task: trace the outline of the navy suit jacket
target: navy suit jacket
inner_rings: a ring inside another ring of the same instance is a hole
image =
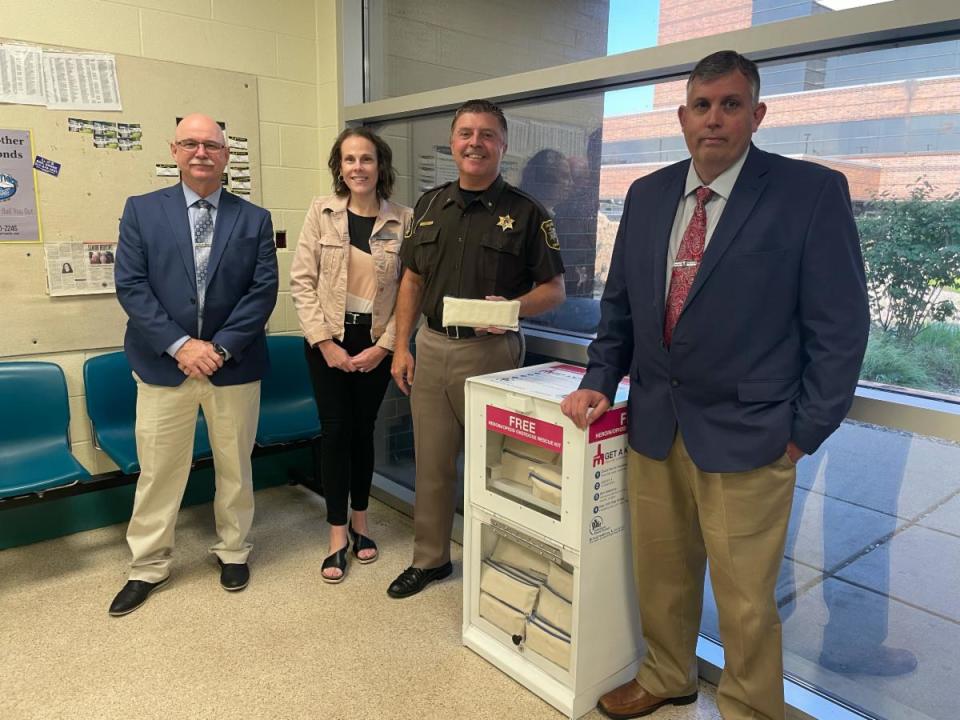
[[[845,176],[819,165],[764,152],[752,146],[703,258],[668,349],[663,343],[668,245],[675,214],[683,192],[690,160],[675,164],[634,182],[627,195],[602,300],[599,330],[588,352],[589,364],[581,387],[600,391],[612,400],[619,379],[629,374],[629,443],[634,450],[656,460],[667,457],[678,426],[691,458],[700,469],[709,472],[741,472],[767,465],[783,455],[789,440],[810,454],[839,426],[851,405],[867,340],[869,317],[863,262]]]
[[[261,379],[269,367],[265,326],[277,300],[278,272],[270,213],[224,190],[220,196],[208,268],[202,334],[198,334],[197,293],[192,236],[182,187],[178,185],[128,199],[121,220],[115,264],[115,281],[118,300],[128,315],[124,346],[130,366],[145,383],[178,387],[186,378],[173,358],[165,352],[170,345],[185,335],[218,343],[228,350],[232,357],[209,378],[214,385],[235,385]]]

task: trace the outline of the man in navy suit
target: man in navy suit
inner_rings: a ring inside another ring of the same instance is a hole
[[[221,189],[221,177],[230,155],[221,127],[207,115],[188,115],[178,124],[171,152],[181,170],[181,184],[127,200],[121,223],[115,266],[116,296],[129,317],[123,346],[137,382],[136,442],[141,468],[127,538],[133,557],[128,581],[110,606],[110,615],[125,615],[143,604],[151,592],[168,581],[176,518],[190,470],[198,408],[202,407],[208,427],[216,474],[215,517],[219,541],[210,549],[218,558],[221,585],[228,591],[242,590],[249,581],[247,533],[251,527],[254,507],[251,458],[259,413],[260,380],[268,368],[265,326],[277,300],[278,274],[270,213]]]
[[[760,99],[757,65],[730,50],[703,58],[692,71],[678,118],[692,158],[635,181],[627,195],[601,307],[601,320],[580,389],[563,400],[562,409],[581,429],[608,408],[621,377],[630,376],[628,489],[639,606],[647,652],[635,679],[601,697],[598,706],[612,718],[641,717],[664,705],[693,703],[697,695],[696,650],[707,558],[717,604],[726,664],[716,697],[724,719],[784,718],[781,635],[775,592],[795,483],[795,462],[815,450],[836,429],[850,407],[866,343],[869,321],[863,264],[845,177],[824,167],[759,151],[750,141],[767,111]]]

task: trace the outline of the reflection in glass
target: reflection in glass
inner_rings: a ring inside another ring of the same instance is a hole
[[[786,672],[825,692],[882,717],[954,719],[955,650],[960,644],[960,612],[955,585],[960,573],[960,446],[848,421],[815,456],[801,461],[785,560],[777,592],[783,617]],[[948,38],[934,43],[806,59],[761,68],[763,96],[770,110],[754,142],[763,149],[824,164],[846,174],[864,245],[876,314],[863,377],[874,382],[936,392],[950,401],[960,398],[960,323],[945,301],[960,310],[960,271],[949,266],[933,275],[960,243],[960,174],[960,40]],[[608,93],[507,105],[510,133],[505,178],[539,198],[553,212],[567,269],[568,302],[535,324],[586,338],[592,336],[626,191],[634,180],[687,157],[675,111],[684,98],[683,81],[648,86],[636,107],[608,111]],[[423,118],[381,127],[384,134],[396,138],[406,202],[412,203],[423,190],[445,180],[449,118]],[[382,440],[391,449],[380,471],[412,486],[410,429],[405,397],[389,395],[381,419]],[[911,287],[928,290],[932,312],[915,323],[893,315],[900,293]],[[775,2],[746,1],[746,23],[777,22]],[[780,2],[779,10],[811,14],[839,3]],[[715,614],[708,594],[702,631],[717,638]],[[920,277],[893,276],[881,283],[880,266]],[[685,26],[660,27],[659,42]],[[658,10],[667,24],[666,0]]]
[[[960,636],[960,608],[953,590],[960,568],[960,445],[855,422],[845,422],[816,454],[800,461],[785,556],[777,588],[783,626],[785,672],[872,715],[890,720],[947,719],[954,717],[953,659]],[[708,585],[701,632],[718,640],[716,609]]]
[[[500,0],[478,3],[471,0],[382,0],[368,3],[364,21],[370,38],[364,51],[369,68],[368,101],[394,97],[642,49],[751,27],[874,4],[888,0],[724,0],[721,4],[685,0],[527,0],[522,3]],[[609,99],[608,114],[617,114],[624,102],[648,102],[645,91],[631,88]]]

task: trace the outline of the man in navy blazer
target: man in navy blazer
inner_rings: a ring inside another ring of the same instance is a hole
[[[176,518],[191,466],[197,411],[201,406],[207,423],[216,472],[215,518],[219,541],[211,549],[219,561],[221,586],[230,591],[242,590],[249,581],[247,534],[251,526],[254,508],[251,457],[259,414],[260,381],[269,365],[264,328],[277,300],[278,274],[270,213],[222,189],[221,177],[230,155],[222,128],[207,115],[188,115],[178,124],[171,152],[181,170],[181,184],[127,200],[121,223],[115,266],[116,296],[129,317],[123,346],[137,382],[136,442],[141,468],[127,538],[133,557],[128,581],[110,606],[110,615],[125,615],[143,604],[151,592],[168,581]]]
[[[693,703],[697,694],[696,647],[702,605],[705,564],[708,558],[726,659],[717,702],[724,719],[784,718],[781,633],[774,593],[795,484],[795,462],[815,450],[836,429],[850,407],[866,345],[869,321],[863,264],[846,179],[833,169],[760,151],[750,142],[767,109],[760,101],[757,65],[730,50],[707,56],[692,70],[679,119],[692,158],[635,181],[628,191],[601,306],[601,320],[580,389],[563,400],[562,410],[581,428],[606,410],[623,375],[630,376],[628,489],[639,606],[647,652],[635,679],[601,697],[598,707],[612,718],[645,716],[663,705]]]

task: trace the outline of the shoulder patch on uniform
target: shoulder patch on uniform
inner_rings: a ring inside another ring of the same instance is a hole
[[[547,246],[552,249],[557,250],[561,249],[558,236],[554,222],[551,218],[541,223],[540,228],[544,235],[544,239]]]

